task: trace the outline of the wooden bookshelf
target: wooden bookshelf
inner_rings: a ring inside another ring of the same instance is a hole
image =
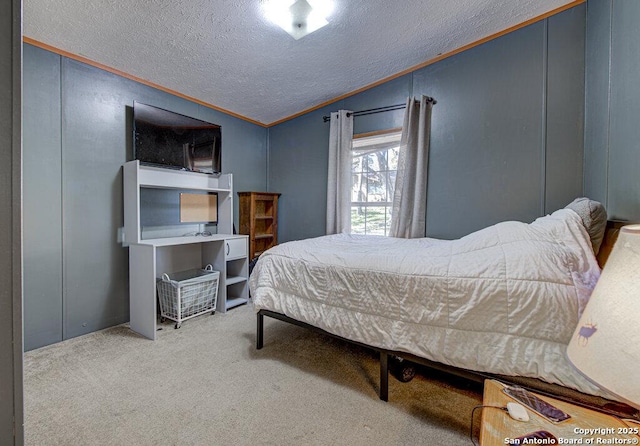
[[[240,234],[244,234],[249,235],[249,259],[253,259],[277,244],[277,235],[278,205],[279,193],[261,192],[238,192],[240,200],[239,207],[239,216]]]

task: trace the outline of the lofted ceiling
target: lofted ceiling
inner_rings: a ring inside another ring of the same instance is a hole
[[[573,0],[335,0],[328,26],[297,40],[264,17],[262,0],[23,0],[23,33],[27,41],[34,41],[111,68],[258,123],[269,125],[389,78],[558,9],[581,2]]]

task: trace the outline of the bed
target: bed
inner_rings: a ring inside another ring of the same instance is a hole
[[[263,317],[268,316],[312,328],[378,350],[381,358],[380,398],[387,400],[387,355],[395,355],[430,365],[450,366],[461,372],[535,378],[593,395],[607,396],[572,368],[566,359],[565,350],[600,273],[596,257],[604,232],[606,213],[600,204],[587,199],[578,199],[568,206],[529,224],[515,221],[499,223],[456,240],[409,239],[341,234],[283,243],[262,254],[250,276],[250,291],[258,319],[257,348],[263,346]]]

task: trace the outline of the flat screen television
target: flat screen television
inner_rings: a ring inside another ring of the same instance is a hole
[[[149,105],[134,101],[133,111],[134,123],[133,127],[134,139],[134,158],[145,164],[212,174],[221,174],[221,126]]]

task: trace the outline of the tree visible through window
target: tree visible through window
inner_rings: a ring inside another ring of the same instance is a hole
[[[354,139],[353,144],[351,200],[351,233],[359,234],[388,235],[391,217],[391,213],[398,159],[400,140],[400,131],[383,135]]]

